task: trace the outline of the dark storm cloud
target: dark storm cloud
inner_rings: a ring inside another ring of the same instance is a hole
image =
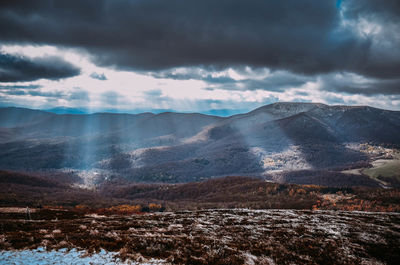
[[[240,90],[255,90],[257,89],[271,91],[283,91],[288,88],[295,87],[299,87],[310,81],[314,81],[316,79],[313,77],[309,77],[301,75],[297,75],[286,72],[274,72],[269,76],[260,80],[249,79],[240,81],[236,83],[237,89]]]
[[[326,75],[320,77],[321,85],[320,89],[326,91],[341,93],[354,94],[359,94],[368,96],[379,95],[377,94],[388,95],[400,95],[400,79],[360,79],[360,77],[355,77],[351,75],[338,76],[332,75]]]
[[[0,2],[0,40],[4,42],[51,44],[84,48],[92,54],[95,62],[104,65],[113,65],[120,68],[147,70],[159,70],[178,66],[211,65],[222,67],[237,65],[259,66],[290,71],[305,74],[314,74],[338,71],[348,71],[376,77],[393,78],[400,76],[400,62],[392,60],[387,56],[377,56],[376,46],[371,53],[372,37],[360,38],[352,30],[341,27],[341,16],[336,1],[294,0],[281,1],[251,0],[141,0],[131,1],[125,0],[57,1],[21,1],[14,0]],[[346,19],[350,19],[367,14],[374,14],[378,21],[384,22],[398,15],[398,1],[348,0],[343,1],[340,8],[347,8]]]
[[[250,79],[237,80],[231,79],[231,81],[221,82],[220,83],[214,82],[210,82],[208,83],[215,86],[207,87],[208,90],[218,89],[229,90],[243,90],[241,91],[250,90],[263,90],[277,92],[282,92],[286,89],[295,87],[299,87],[311,81],[315,81],[316,77],[311,77],[300,75],[293,74],[286,72],[274,72],[276,73],[271,73],[271,75],[262,79],[256,79],[248,78]],[[208,81],[207,78],[203,80]]]
[[[362,33],[362,37],[370,42],[370,46],[365,51],[365,56],[359,58],[359,64],[351,63],[357,66],[357,72],[366,76],[386,79],[389,78],[400,78],[400,1],[396,0],[387,0],[383,1],[375,0],[349,0],[343,2],[344,9],[343,14],[343,18],[348,22],[353,23],[362,22],[364,25],[364,33],[362,28],[358,28]],[[371,34],[371,31],[376,33]]]
[[[22,56],[0,53],[0,82],[8,82],[31,81],[37,80],[42,78],[54,80],[75,76],[80,73],[80,69],[73,65],[63,60],[62,58],[53,56],[36,58],[30,58]]]
[[[354,0],[348,1],[348,0],[344,2],[346,6],[346,14],[351,17],[373,16],[382,20],[400,20],[400,2],[397,0]]]

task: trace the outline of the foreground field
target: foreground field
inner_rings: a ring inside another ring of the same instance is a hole
[[[48,250],[86,250],[89,254],[103,250],[116,253],[115,258],[127,261],[137,261],[143,263],[156,259],[158,263],[177,264],[400,264],[400,213],[382,213],[327,211],[262,210],[232,209],[230,210],[211,210],[137,214],[128,216],[114,215],[110,216],[88,215],[66,211],[42,210],[32,213],[32,221],[25,221],[22,213],[2,213],[0,221],[0,249],[9,256],[9,250],[46,248]]]

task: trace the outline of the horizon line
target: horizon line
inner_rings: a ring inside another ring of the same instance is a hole
[[[32,108],[20,106],[15,106],[11,105],[7,106],[0,106],[0,109],[12,108],[32,110],[37,111],[41,111],[57,115],[83,115],[106,114],[118,114],[127,115],[152,114],[157,115],[165,113],[190,114],[200,114],[209,116],[222,117],[228,117],[245,114],[249,113],[268,106],[280,104],[301,104],[305,105],[309,104],[326,106],[333,107],[354,107],[352,108],[366,107],[388,111],[400,112],[400,110],[394,110],[379,108],[367,105],[356,105],[334,104],[328,104],[317,102],[299,102],[295,101],[291,102],[287,101],[279,101],[277,102],[271,103],[263,105],[250,109],[232,109],[226,108],[216,109],[212,109],[200,111],[180,111],[172,109],[133,109],[129,110],[107,109],[103,110],[99,109],[91,111],[87,108],[63,107],[63,106],[51,108]],[[226,113],[225,115],[222,113]]]

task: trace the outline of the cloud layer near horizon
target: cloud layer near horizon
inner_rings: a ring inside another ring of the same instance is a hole
[[[100,68],[87,74],[88,78],[111,83],[112,75],[104,74],[106,69],[123,72],[132,72],[162,80],[186,81],[195,80],[211,95],[211,91],[226,91],[256,93],[271,92],[256,100],[261,104],[275,98],[286,100],[320,101],[325,103],[370,104],[368,97],[379,96],[382,105],[390,101],[391,108],[400,109],[400,3],[395,0],[370,0],[316,1],[310,0],[269,1],[253,0],[206,0],[202,1],[188,0],[117,0],[55,1],[47,0],[26,2],[14,0],[0,2],[0,45],[49,45],[58,49],[73,48],[78,53],[87,55],[89,61]],[[75,76],[80,66],[85,71],[84,66],[60,61],[53,62],[55,75],[28,74],[32,71],[28,66],[15,75],[0,75],[0,82],[31,81],[40,78],[56,79]],[[163,95],[173,99],[161,86],[155,86],[142,89],[160,89]],[[120,87],[114,87],[100,93],[121,93]],[[47,65],[53,58],[29,62]],[[0,69],[12,68],[13,63],[0,64]],[[142,99],[151,100],[143,93]],[[323,91],[331,94],[324,98]],[[90,90],[95,88],[83,87],[82,89]],[[169,107],[174,108],[172,99]],[[112,101],[117,105],[122,101]],[[3,57],[12,56],[4,53]],[[200,95],[198,100],[205,100]]]

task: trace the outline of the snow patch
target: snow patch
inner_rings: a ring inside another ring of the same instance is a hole
[[[166,261],[153,259],[143,263],[128,261],[124,262],[116,256],[118,252],[109,252],[102,250],[98,253],[88,254],[84,251],[75,249],[69,250],[63,249],[47,251],[43,248],[39,248],[34,250],[10,251],[0,251],[0,264],[16,264],[14,265],[33,264],[41,265],[48,264],[108,264],[112,265],[123,264],[162,264]]]

